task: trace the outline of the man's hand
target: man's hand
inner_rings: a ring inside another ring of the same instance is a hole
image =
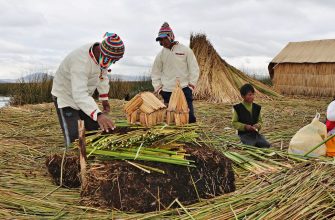
[[[101,115],[98,115],[97,121],[100,127],[103,131],[109,132],[109,130],[114,130],[115,127],[113,122],[109,119],[103,114],[99,114]]]
[[[258,124],[257,124],[253,125],[253,126],[257,132],[259,131],[260,127]]]
[[[103,108],[103,112],[106,113],[110,112],[110,106],[108,100],[103,100],[102,103]]]
[[[245,128],[245,130],[250,131],[258,131],[257,128],[251,125],[247,125],[246,123]]]
[[[193,92],[195,89],[195,85],[194,85],[190,83],[189,82],[188,86]]]
[[[159,87],[155,88],[154,94],[155,93],[159,95],[162,89],[162,86],[157,86]]]

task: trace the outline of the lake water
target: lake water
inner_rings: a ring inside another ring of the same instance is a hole
[[[9,104],[10,97],[6,97],[0,96],[0,108],[5,106]]]

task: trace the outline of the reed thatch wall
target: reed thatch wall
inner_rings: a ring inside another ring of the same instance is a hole
[[[190,40],[190,47],[193,51],[197,59],[200,69],[200,75],[194,95],[196,99],[206,100],[210,102],[219,103],[233,103],[237,102],[241,99],[239,91],[240,87],[247,82],[252,84],[256,90],[257,97],[263,99],[271,99],[271,97],[279,97],[280,95],[272,90],[273,89],[256,80],[248,76],[244,73],[229,64],[221,58],[212,45],[207,39],[205,34],[192,34]]]
[[[323,96],[335,96],[335,63],[281,63],[274,66],[273,71],[273,81],[275,89],[283,94],[296,95]]]

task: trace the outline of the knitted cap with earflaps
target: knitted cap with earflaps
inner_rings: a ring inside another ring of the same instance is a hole
[[[110,64],[115,62],[123,57],[125,49],[123,42],[120,37],[116,34],[115,33],[111,33],[105,32],[107,33],[103,36],[105,37],[101,44],[100,43],[101,54],[99,59],[99,63],[101,68],[104,69],[109,68]]]
[[[158,36],[156,39],[156,41],[158,41],[163,38],[168,38],[171,42],[175,40],[175,38],[174,34],[172,30],[167,22],[164,22],[159,31]]]

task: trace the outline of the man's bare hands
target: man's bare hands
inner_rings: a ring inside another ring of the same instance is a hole
[[[190,83],[189,82],[188,86],[193,92],[195,89],[195,85],[194,85]]]
[[[103,112],[106,113],[110,112],[110,106],[108,100],[103,100],[102,103],[103,108]]]
[[[157,88],[155,88],[154,94],[155,93],[159,95],[162,90],[162,86],[158,86]]]
[[[98,115],[97,121],[100,127],[103,131],[109,132],[109,130],[114,130],[115,126],[113,122],[103,114],[99,114],[101,115]]]
[[[250,131],[254,131],[258,132],[258,128],[255,126],[249,125],[245,125],[245,130]]]

